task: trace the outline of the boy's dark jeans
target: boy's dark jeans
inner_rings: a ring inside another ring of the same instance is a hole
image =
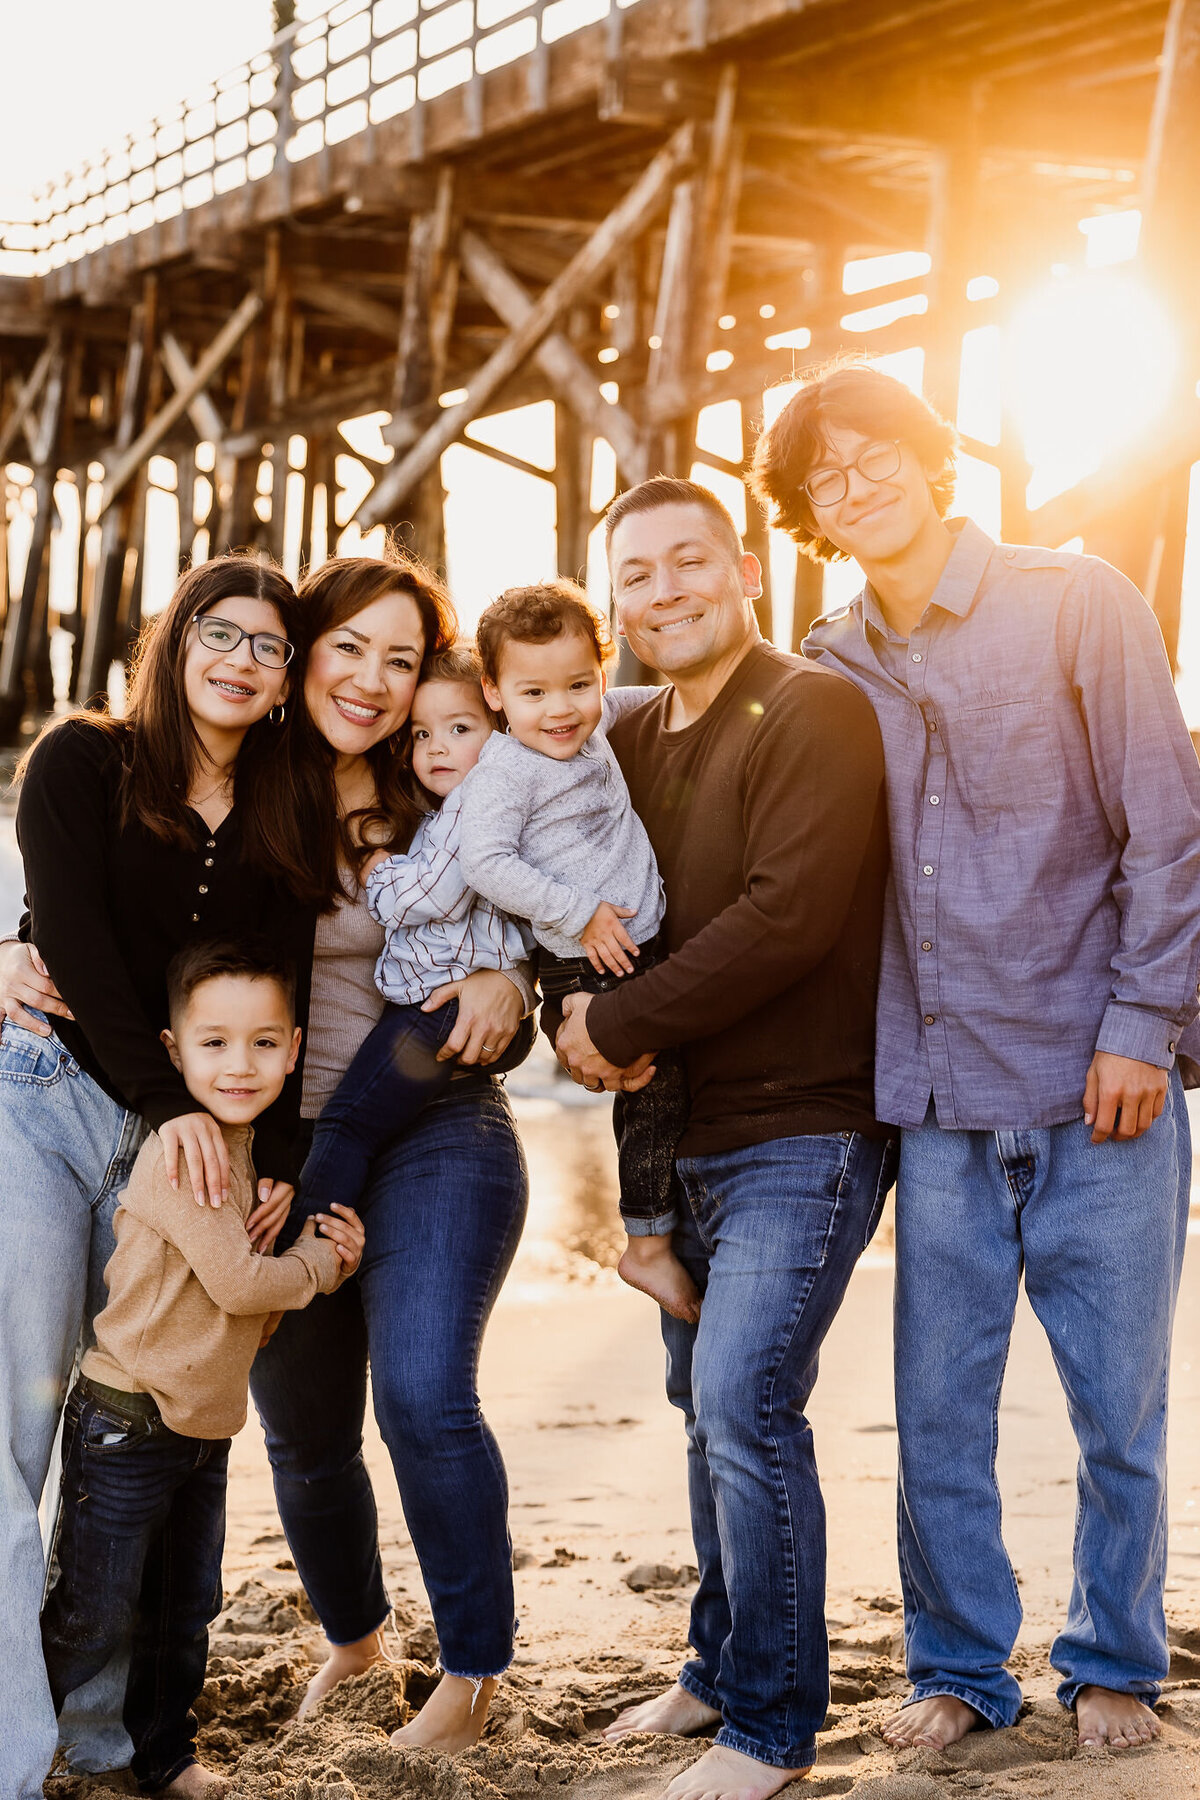
[[[453,999],[432,1013],[423,1012],[420,1004],[388,1004],[349,1065],[338,1087],[315,1123],[311,1147],[301,1173],[299,1206],[292,1211],[299,1218],[326,1211],[335,1203],[357,1208],[368,1185],[370,1162],[385,1146],[409,1127],[426,1106],[443,1095],[461,1066],[454,1060],[439,1062],[436,1056],[457,1023],[458,1001]],[[480,1072],[492,1075],[516,1067],[530,1051],[535,1033],[532,1020],[523,1020],[503,1056]]]
[[[629,1236],[669,1235],[675,1226],[682,1194],[675,1168],[675,1150],[687,1122],[689,1099],[681,1051],[671,1047],[655,1053],[656,1075],[647,1087],[635,1093],[615,1093],[612,1120],[617,1141],[621,1217]],[[633,977],[597,972],[588,958],[563,959],[541,948],[538,953],[538,978],[545,999],[558,1010],[568,993],[607,993],[663,960],[658,936],[642,945]]]
[[[62,1504],[56,1547],[59,1575],[42,1614],[43,1650],[55,1708],[102,1669],[121,1644],[133,1640],[123,1721],[134,1744],[133,1771],[145,1792],[166,1786],[195,1760],[196,1717],[190,1709],[205,1680],[209,1625],[221,1608],[227,1462],[230,1440],[189,1439],[168,1429],[150,1395],[119,1393],[81,1377],[68,1399],[64,1421]]]

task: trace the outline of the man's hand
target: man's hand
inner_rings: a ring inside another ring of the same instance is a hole
[[[333,1203],[330,1213],[319,1213],[315,1215],[316,1224],[322,1234],[332,1242],[347,1272],[352,1273],[358,1268],[365,1245],[365,1234],[362,1222],[356,1211],[339,1203]]]
[[[604,1088],[634,1092],[648,1085],[655,1072],[652,1053],[645,1054],[624,1070],[606,1060],[596,1048],[587,1032],[586,1017],[593,995],[569,994],[563,1001],[564,1020],[555,1040],[555,1048],[560,1062],[576,1082],[597,1093]]]
[[[458,1060],[462,1065],[486,1067],[502,1055],[521,1022],[524,1012],[524,1000],[517,986],[500,970],[477,970],[464,979],[449,983],[435,990],[423,1004],[422,1011],[432,1012],[456,997],[460,1003],[454,1028],[437,1054],[437,1061]]]
[[[634,973],[634,964],[629,958],[639,956],[639,950],[621,921],[636,915],[636,908],[618,907],[602,901],[580,934],[580,939],[595,970],[599,973],[609,972],[616,975],[628,975]]]
[[[281,1311],[274,1311],[268,1315],[264,1324],[258,1346],[260,1350],[266,1346],[282,1321],[285,1314]]]
[[[1083,1099],[1085,1123],[1094,1126],[1091,1142],[1098,1145],[1113,1137],[1121,1141],[1130,1141],[1144,1134],[1161,1114],[1167,1093],[1168,1071],[1148,1062],[1097,1051],[1087,1074]]]
[[[278,1235],[287,1219],[294,1196],[294,1187],[286,1182],[264,1178],[257,1182],[257,1205],[247,1218],[246,1229],[255,1250],[262,1255],[271,1255]]]

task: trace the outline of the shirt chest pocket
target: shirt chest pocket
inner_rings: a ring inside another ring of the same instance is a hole
[[[1062,783],[1055,738],[1047,707],[1041,699],[1015,699],[982,706],[965,707],[947,711],[945,721],[952,774],[968,807],[979,817],[999,813],[1026,813],[1053,804]]]

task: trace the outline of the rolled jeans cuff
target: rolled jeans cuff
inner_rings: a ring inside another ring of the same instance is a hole
[[[685,1667],[677,1677],[678,1685],[703,1704],[719,1714],[723,1712],[721,1700],[713,1689],[704,1684]]]
[[[1055,1694],[1062,1706],[1068,1710],[1074,1710],[1079,1694],[1085,1686],[1105,1684],[1084,1680],[1074,1680],[1061,1682]],[[1153,1708],[1162,1696],[1162,1688],[1156,1683],[1140,1683],[1133,1687],[1117,1691],[1125,1692],[1149,1708]]]
[[[651,1217],[632,1217],[622,1213],[621,1217],[623,1229],[628,1237],[670,1236],[678,1225],[678,1214],[674,1208],[669,1213],[656,1215]]]
[[[365,1638],[387,1629],[394,1619],[394,1608],[389,1599],[384,1613],[375,1625],[368,1625],[354,1636],[346,1637],[335,1637],[321,1624],[329,1643],[336,1649],[360,1642]]]
[[[914,1686],[912,1693],[904,1703],[902,1710],[916,1703],[938,1697],[952,1697],[961,1701],[980,1714],[989,1725],[996,1729],[1008,1728],[1014,1724],[1019,1712],[1019,1704],[1009,1709],[1003,1709],[977,1691],[962,1683],[940,1681],[924,1681]]]
[[[723,1725],[717,1733],[714,1742],[718,1745],[725,1746],[768,1766],[781,1769],[808,1769],[815,1765],[817,1758],[817,1748],[815,1742],[807,1745],[782,1748],[768,1748],[728,1725]]]

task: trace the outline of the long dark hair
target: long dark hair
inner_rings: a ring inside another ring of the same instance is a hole
[[[299,690],[293,690],[298,710],[304,714],[305,743],[299,752],[324,772],[325,793],[309,841],[310,862],[325,883],[329,903],[344,890],[339,871],[346,866],[357,874],[372,849],[406,850],[425,810],[417,796],[411,772],[408,726],[365,752],[375,783],[376,803],[341,818],[338,808],[335,776],[336,754],[312,723]],[[381,557],[332,558],[306,577],[299,588],[306,646],[346,623],[374,601],[399,591],[413,600],[420,616],[424,635],[423,664],[448,648],[457,636],[457,619],[445,587],[423,561],[390,544]]]
[[[107,735],[118,744],[123,766],[119,819],[124,828],[134,819],[161,841],[184,850],[195,850],[201,833],[187,798],[204,759],[203,745],[187,704],[184,671],[192,619],[233,598],[258,598],[277,610],[285,635],[298,648],[289,669],[292,695],[302,683],[306,645],[302,632],[305,614],[287,577],[276,566],[248,555],[226,555],[192,568],[182,576],[168,605],[146,626],[133,657],[124,718],[117,719],[105,711],[76,712],[69,717]],[[325,892],[308,859],[305,826],[316,802],[310,764],[295,752],[301,707],[287,703],[281,725],[262,719],[247,730],[234,769],[234,797],[241,823],[242,852],[247,862],[284,882],[302,902],[319,903]],[[59,730],[66,721],[59,719],[46,729]],[[16,772],[23,778],[27,757]]]

